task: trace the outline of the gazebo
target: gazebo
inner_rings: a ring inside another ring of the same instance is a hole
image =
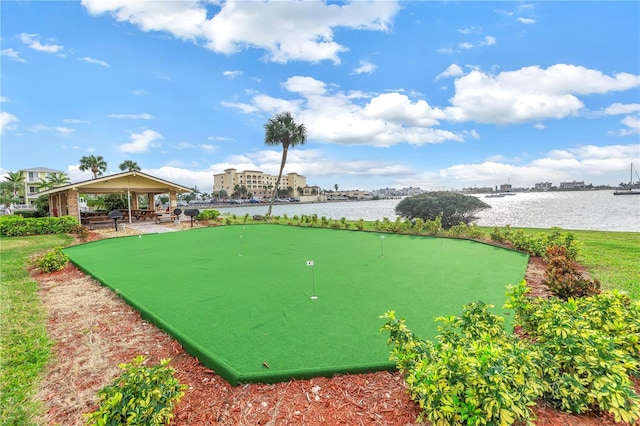
[[[139,196],[146,196],[150,207],[153,207],[154,195],[169,194],[169,211],[177,207],[177,194],[192,192],[192,189],[137,171],[129,171],[88,180],[54,188],[41,192],[41,195],[49,195],[49,215],[54,216],[68,215],[76,217],[80,223],[81,218],[80,203],[80,194],[123,194],[127,196],[129,213],[133,210],[139,209]],[[128,214],[129,222],[132,214]]]

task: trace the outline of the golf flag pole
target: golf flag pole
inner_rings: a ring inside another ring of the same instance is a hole
[[[319,297],[316,295],[315,288],[315,282],[314,265],[314,261],[312,260],[307,260],[305,265],[311,267],[312,275],[312,293],[311,300],[315,300]]]
[[[381,235],[381,257],[384,257],[384,251],[383,244],[385,236],[383,235]]]
[[[243,236],[241,233],[240,238],[240,247],[239,256],[243,256],[243,245],[242,247],[243,240]]]

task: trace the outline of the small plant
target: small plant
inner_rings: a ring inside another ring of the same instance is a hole
[[[533,415],[529,408],[543,392],[543,385],[540,379],[540,368],[541,354],[513,335],[505,332],[503,325],[504,319],[488,312],[489,305],[478,302],[465,306],[461,317],[454,316],[437,318],[443,325],[438,327],[440,335],[436,337],[437,343],[418,340],[402,320],[397,320],[393,311],[388,312],[383,316],[387,321],[382,329],[390,332],[389,342],[393,347],[390,358],[396,361],[399,370],[404,374],[412,399],[419,403],[421,410],[419,420],[427,420],[436,425],[508,425],[520,420],[528,421]]]
[[[72,228],[71,233],[73,233],[77,235],[79,239],[83,242],[87,242],[89,235],[89,231],[87,227],[79,224]]]
[[[432,220],[427,220],[425,223],[425,227],[428,234],[434,236],[432,235],[437,235],[442,229],[442,220],[440,216],[439,216]]]
[[[246,213],[243,218],[243,223],[245,223],[246,224],[249,220],[250,217],[249,213]]]
[[[565,247],[549,247],[546,251],[546,256],[548,259],[548,265],[545,272],[544,284],[546,284],[553,295],[566,301],[570,298],[585,297],[599,293],[601,286],[598,280],[591,280],[587,278],[578,269],[577,263],[568,257],[568,249]]]
[[[616,421],[624,421],[632,424],[640,418],[640,398],[635,392],[629,376],[639,372],[640,346],[640,302],[633,302],[626,296],[616,292],[599,294],[579,299],[570,299],[566,302],[556,298],[548,299],[532,299],[527,296],[526,282],[522,281],[519,286],[509,288],[508,301],[504,307],[516,309],[516,323],[521,326],[532,346],[538,347],[545,359],[541,362],[543,380],[545,385],[544,399],[563,410],[578,413],[594,410],[606,411],[613,415]]]
[[[61,270],[68,264],[69,258],[63,251],[63,247],[59,246],[54,249],[34,258],[34,262],[36,267],[37,267],[42,271],[46,273],[56,272]]]
[[[361,231],[364,229],[365,225],[364,219],[360,218],[355,224],[356,230],[357,228],[360,232]]]
[[[413,222],[413,224],[412,228],[414,233],[416,234],[420,234],[423,230],[425,226],[425,221],[421,218],[416,218]]]
[[[125,372],[111,384],[106,386],[99,391],[100,405],[94,412],[85,414],[88,425],[102,426],[111,425],[162,425],[169,424],[174,415],[173,410],[175,406],[183,396],[187,386],[181,384],[174,376],[175,370],[168,366],[170,359],[164,359],[160,361],[160,365],[152,366],[143,365],[146,358],[140,355],[133,359],[131,363],[118,365]]]

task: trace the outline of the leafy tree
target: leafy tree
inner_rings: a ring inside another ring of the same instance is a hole
[[[93,174],[94,179],[100,176],[106,172],[107,168],[107,163],[102,156],[96,156],[93,155],[89,156],[85,156],[81,157],[79,169],[82,171],[90,170]]]
[[[106,208],[110,211],[115,210],[119,210],[128,208],[128,204],[126,195],[122,194],[118,194],[112,193],[114,194],[109,194],[104,197],[104,203]]]
[[[303,195],[304,191],[303,187],[299,186],[298,185],[297,190],[298,194],[301,196]]]
[[[334,187],[336,192],[337,192],[339,187],[338,184],[335,184]]]
[[[431,221],[441,216],[443,229],[447,229],[460,223],[464,223],[468,225],[476,218],[475,214],[491,206],[476,197],[456,193],[440,191],[442,192],[429,192],[405,198],[396,206],[396,214],[404,218],[413,219],[421,218],[425,221]]]
[[[140,166],[135,162],[130,160],[126,160],[118,166],[121,171],[141,171],[141,170]]]
[[[24,189],[24,185],[25,177],[24,173],[19,171],[20,172],[8,172],[6,178],[5,176],[5,181],[8,182],[14,199],[18,196],[19,192]]]
[[[286,162],[288,149],[297,145],[303,145],[306,141],[307,137],[306,132],[306,128],[304,124],[296,124],[290,112],[283,112],[273,117],[264,125],[265,133],[265,144],[269,146],[282,145],[282,156],[281,163],[277,180],[275,184],[276,190],[279,186]],[[275,188],[268,209],[267,216],[271,215],[275,194]]]
[[[45,217],[49,216],[49,197],[46,195],[42,195],[37,198],[34,203],[36,207],[37,213],[36,212],[36,217]]]
[[[68,175],[62,172],[58,173],[54,173],[50,174],[47,178],[47,181],[50,183],[51,187],[57,187],[66,185],[70,183],[70,179]]]

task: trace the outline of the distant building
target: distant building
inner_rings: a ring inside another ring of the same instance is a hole
[[[564,182],[560,183],[560,189],[566,189],[564,190],[575,189],[582,189],[586,187],[585,182],[583,181],[573,181],[571,182]]]
[[[546,191],[551,189],[553,185],[552,184],[551,182],[538,182],[540,183],[536,183],[534,187],[535,187],[536,190]]]
[[[213,189],[214,193],[224,190],[229,197],[236,191],[236,185],[246,187],[247,193],[251,193],[255,197],[270,197],[277,180],[277,176],[266,174],[261,171],[247,170],[239,172],[234,168],[224,170],[224,173],[214,174],[214,182]],[[282,176],[279,186],[279,190],[289,190],[289,196],[293,197],[298,195],[298,188],[303,188],[307,187],[306,177],[300,175],[296,173],[289,173]]]
[[[345,191],[337,191],[330,195],[334,197],[341,197],[349,199],[358,199],[356,200],[371,199],[372,195],[369,191],[353,190],[347,190]]]
[[[501,193],[502,192],[510,192],[512,189],[512,185],[510,184],[502,184],[499,189]]]
[[[45,190],[40,188],[39,184],[55,174],[63,173],[63,171],[41,167],[35,167],[37,168],[22,169],[17,172],[23,172],[24,178],[24,184],[25,204],[28,206],[33,206],[40,194],[38,193]]]

